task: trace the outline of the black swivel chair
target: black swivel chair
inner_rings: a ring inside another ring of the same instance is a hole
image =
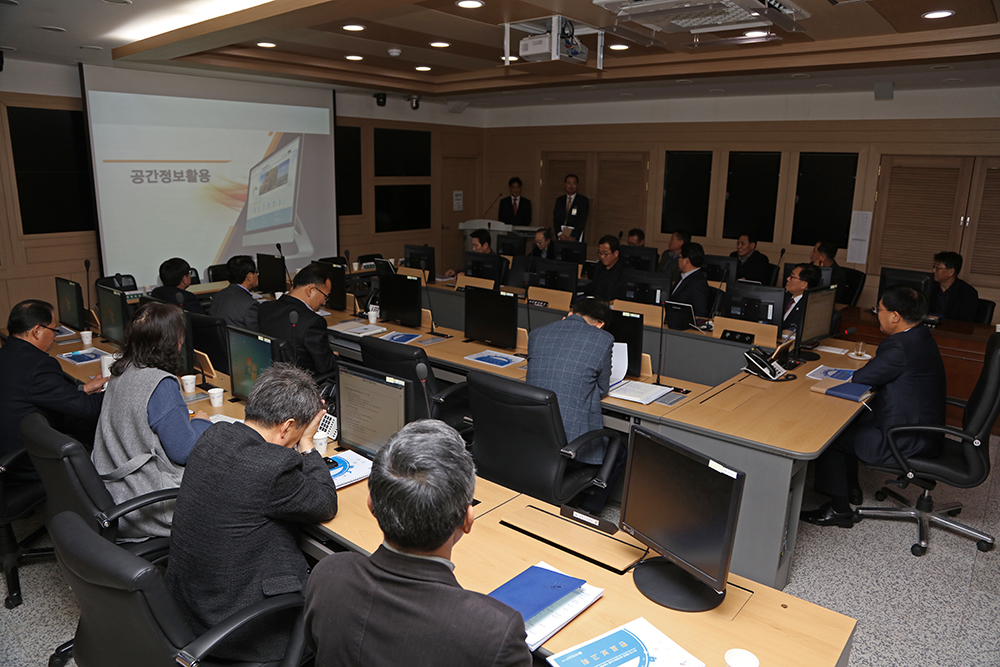
[[[99,277],[95,281],[95,286],[104,286],[123,291],[132,291],[137,289],[137,285],[134,277],[130,274],[119,274],[112,276]]]
[[[374,253],[372,254],[367,254],[358,256],[357,261],[359,269],[366,263],[372,262],[376,259],[383,259],[382,253]]]
[[[210,265],[207,269],[207,278],[209,282],[228,281],[228,272],[226,264],[218,264],[216,265]]]
[[[449,424],[469,440],[472,435],[469,406],[465,392],[466,384],[462,382],[443,388],[434,376],[425,350],[419,347],[383,340],[373,337],[364,337],[360,342],[363,366],[405,379],[411,380],[418,389],[419,398],[415,410],[417,419],[428,418],[439,419]]]
[[[908,501],[895,491],[885,488],[876,493],[876,499],[883,500],[890,495],[908,507],[902,508],[861,507],[855,510],[855,518],[914,518],[918,523],[918,541],[910,548],[914,556],[922,556],[927,550],[930,525],[941,525],[976,540],[980,551],[990,551],[995,545],[994,537],[951,519],[961,511],[962,503],[948,503],[935,507],[930,493],[939,481],[956,488],[971,488],[982,484],[988,477],[990,470],[989,442],[990,434],[1000,412],[1000,333],[994,333],[988,340],[984,366],[976,386],[968,400],[948,398],[948,403],[964,409],[962,427],[919,425],[904,425],[891,428],[888,433],[889,446],[898,462],[897,466],[868,466],[873,469],[898,474],[897,479],[885,481],[887,485],[905,488],[911,483],[924,489],[912,509]],[[940,437],[947,434],[959,440],[942,438],[943,448],[941,455],[935,458],[902,457],[895,443],[895,438],[904,433],[936,434]]]
[[[766,284],[769,286],[777,286],[780,273],[780,269],[779,265],[770,263],[768,265],[769,272],[768,273],[768,281]]]
[[[851,306],[856,306],[865,285],[867,276],[864,272],[846,267],[841,267],[845,275],[845,284],[838,286],[836,298],[836,302],[847,304]]]
[[[470,371],[467,378],[469,399],[475,428],[472,451],[479,475],[494,482],[555,505],[565,504],[587,489],[605,488],[620,446],[620,433],[610,429],[593,430],[567,443],[556,393],[518,381],[478,371]],[[603,463],[567,472],[566,465],[584,445],[604,436],[609,440]]]
[[[345,257],[343,256],[335,256],[333,257],[327,257],[321,258],[315,261],[324,263],[348,267],[349,265]]]
[[[194,348],[208,356],[214,368],[228,375],[230,371],[227,325],[224,319],[196,313],[184,312],[190,322]]]
[[[189,275],[191,279],[191,284],[201,284],[199,273],[196,269],[192,267],[189,271]]]
[[[249,622],[271,613],[303,607],[303,597],[296,593],[276,596],[238,611],[200,636],[196,636],[168,588],[161,572],[157,567],[95,534],[80,516],[72,512],[62,512],[51,518],[49,525],[60,567],[80,607],[80,616],[73,655],[79,667],[135,667],[175,667],[179,664],[206,667],[221,667],[221,663],[210,658],[210,652],[232,632]],[[257,663],[238,663],[242,667],[289,667],[300,664],[304,642],[304,626],[301,615],[294,629],[286,657],[281,662]]]
[[[974,322],[982,324],[991,324],[993,319],[996,305],[994,301],[983,299],[978,299],[976,315]]]
[[[13,526],[13,522],[30,516],[36,506],[45,500],[45,489],[40,481],[10,485],[6,483],[6,474],[15,463],[28,460],[26,451],[23,447],[0,456],[0,554],[7,590],[4,606],[9,610],[23,603],[18,570],[18,563],[23,560],[54,556],[52,549],[24,549],[25,545],[31,544],[45,532],[45,528],[41,527],[21,541],[17,541]]]

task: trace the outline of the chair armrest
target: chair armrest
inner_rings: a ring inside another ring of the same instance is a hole
[[[606,481],[611,471],[620,443],[620,433],[613,429],[606,428],[587,432],[573,440],[560,450],[561,454],[571,459],[575,459],[577,451],[583,446],[600,438],[608,437],[608,445],[602,466],[597,476],[594,480],[594,484],[602,488],[606,487]]]
[[[956,427],[933,425],[900,425],[889,429],[887,436],[888,443],[893,454],[907,478],[913,479],[914,475],[906,460],[901,454],[895,442],[895,438],[900,434],[921,432],[955,436],[964,441],[973,442],[976,438]]]
[[[609,436],[608,445],[598,476],[594,478],[593,484],[601,488],[606,488],[608,480],[610,476],[617,458],[619,448],[622,446],[620,441],[621,437],[620,433],[614,431],[614,435]]]
[[[176,498],[179,488],[164,489],[144,494],[136,497],[114,506],[106,513],[99,513],[96,517],[102,528],[108,528],[111,522],[131,512],[151,504]]]
[[[313,377],[314,381],[317,386],[321,385],[325,382],[334,378],[337,372],[336,368],[327,371],[319,374]]]
[[[946,404],[959,407],[964,410],[967,405],[967,400],[954,397],[946,397]]]
[[[238,611],[210,629],[183,648],[175,657],[175,662],[183,667],[196,667],[205,656],[230,634],[250,621],[270,613],[304,606],[304,597],[297,593],[290,593],[269,598]],[[304,631],[304,626],[296,621],[296,631]],[[292,645],[298,643],[293,636]],[[301,643],[298,650],[301,654]]]
[[[23,456],[27,456],[26,450],[23,446],[21,447],[0,455],[0,475],[16,460]]]
[[[432,396],[431,399],[434,403],[443,404],[451,397],[462,392],[467,391],[467,381],[462,381],[452,385]]]

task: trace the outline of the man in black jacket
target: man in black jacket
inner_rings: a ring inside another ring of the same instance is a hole
[[[711,308],[711,294],[705,273],[701,268],[704,262],[705,253],[700,243],[684,243],[678,263],[678,269],[680,273],[679,281],[672,290],[669,300],[674,302],[691,304],[697,317],[709,317]]]
[[[737,249],[729,255],[738,259],[736,269],[736,280],[740,279],[757,282],[763,285],[769,284],[770,272],[768,257],[757,251],[757,236],[743,233],[737,240]]]
[[[326,321],[315,312],[327,299],[331,290],[331,280],[325,268],[319,264],[310,264],[299,271],[293,279],[293,288],[277,300],[262,303],[258,309],[259,332],[285,340],[293,350],[296,365],[315,375],[322,374],[332,369],[335,357],[330,345]]]
[[[959,253],[946,251],[935,254],[933,268],[934,279],[937,284],[932,290],[929,312],[943,319],[971,322],[975,321],[979,298],[977,289],[957,277],[963,267],[963,259]]]
[[[250,291],[258,285],[258,272],[254,261],[249,255],[238,255],[229,259],[226,265],[230,285],[213,296],[209,311],[210,316],[224,319],[226,324],[254,331],[258,331],[258,304]]]
[[[171,304],[179,304],[184,310],[200,314],[207,314],[197,297],[186,289],[191,285],[190,266],[183,258],[173,258],[163,262],[159,268],[159,277],[162,284],[151,292],[151,296]]]
[[[532,222],[532,209],[530,200],[521,196],[522,183],[520,178],[514,176],[509,181],[510,196],[500,200],[497,220],[511,225],[522,226],[530,226]]]

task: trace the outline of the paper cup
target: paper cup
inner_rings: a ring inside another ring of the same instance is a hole
[[[328,434],[323,431],[317,431],[313,437],[312,443],[314,448],[319,452],[321,456],[326,456],[326,453],[328,441]]]
[[[196,375],[185,375],[181,377],[182,388],[184,393],[192,393],[195,391]]]
[[[88,347],[92,345],[92,341],[93,333],[90,331],[80,331],[81,342],[84,348]]]
[[[108,355],[101,357],[101,377],[111,377],[110,369],[115,360],[114,356]]]
[[[224,391],[222,388],[213,388],[208,390],[211,405],[214,407],[221,407],[223,403],[223,399]]]
[[[727,651],[725,655],[725,660],[727,667],[759,667],[760,663],[759,659],[752,653],[744,649],[735,648]]]

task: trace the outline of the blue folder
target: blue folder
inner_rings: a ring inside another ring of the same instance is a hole
[[[489,594],[493,598],[502,602],[521,613],[524,619],[528,620],[544,609],[577,589],[584,584],[585,580],[572,577],[550,570],[536,566],[532,566]]]

